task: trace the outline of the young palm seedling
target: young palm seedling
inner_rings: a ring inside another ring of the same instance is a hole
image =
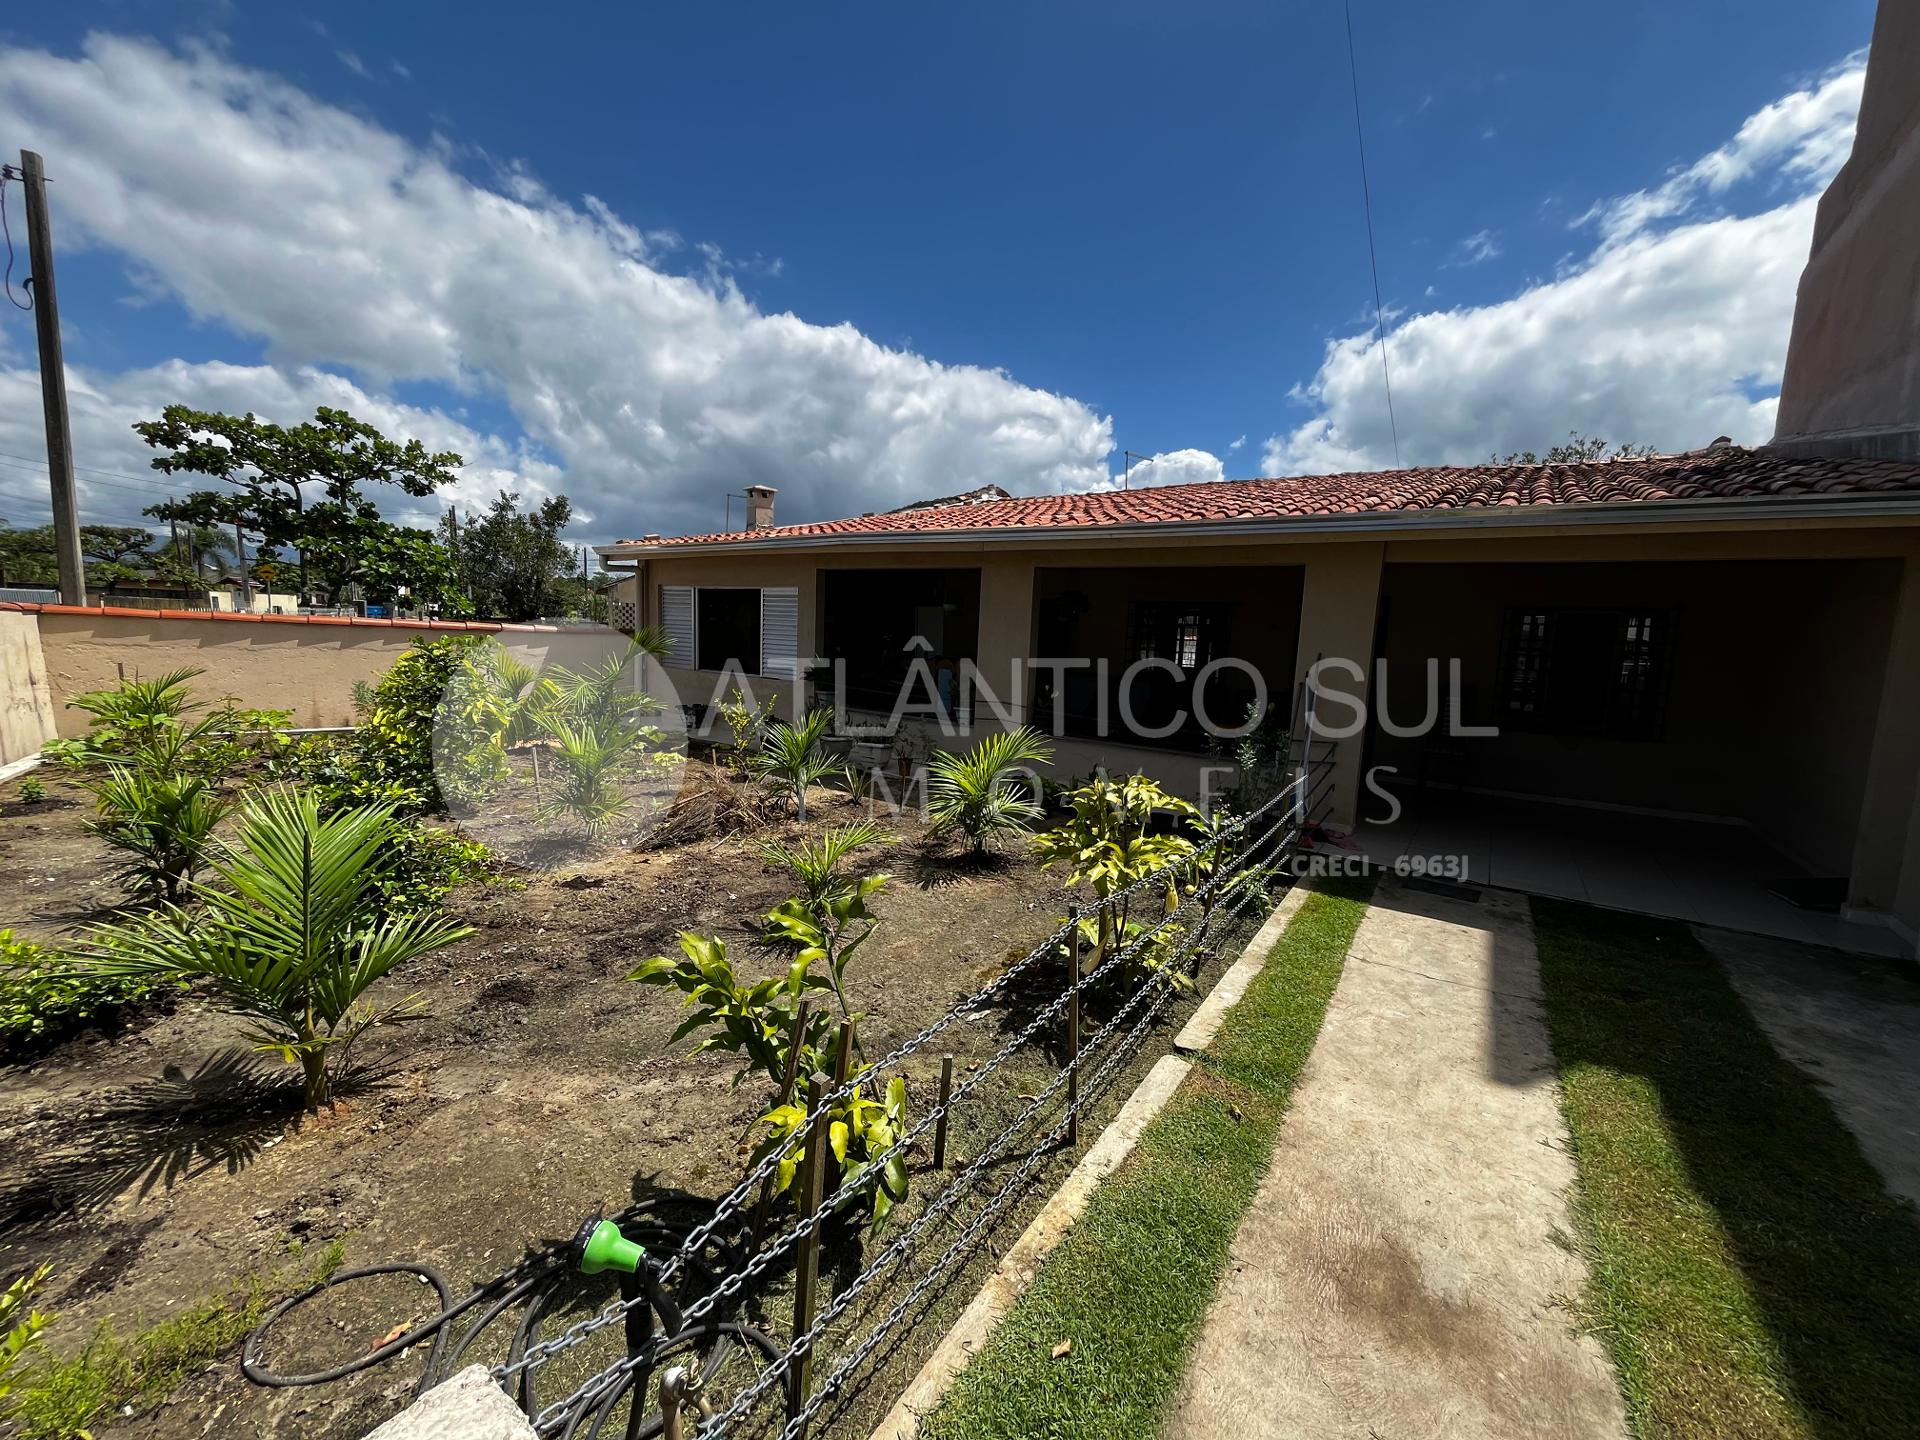
[[[936,750],[928,763],[929,838],[957,830],[966,838],[971,854],[984,856],[997,836],[1026,832],[1044,815],[1028,775],[1029,767],[1049,762],[1053,751],[1037,730],[1025,726],[986,738],[964,755]]]
[[[825,707],[811,711],[797,727],[781,719],[770,721],[763,732],[761,748],[750,766],[755,777],[793,797],[798,820],[806,821],[808,789],[846,771],[844,761],[828,752],[823,741],[833,713]]]
[[[87,822],[88,829],[131,858],[119,877],[133,895],[176,903],[187,892],[216,827],[230,809],[209,780],[182,771],[116,764],[89,786],[96,798],[97,816]]]
[[[393,848],[398,825],[391,805],[348,806],[324,817],[314,793],[281,788],[263,792],[245,806],[233,840],[213,842],[206,863],[218,883],[201,885],[196,912],[168,903],[145,920],[96,928],[69,961],[84,973],[202,981],[219,1004],[250,1022],[249,1039],[302,1068],[304,1102],[310,1111],[330,1102],[354,1040],[373,1027],[422,1014],[414,998],[379,1005],[364,998],[370,987],[400,965],[463,938],[471,929],[433,913],[380,914],[372,892]]]

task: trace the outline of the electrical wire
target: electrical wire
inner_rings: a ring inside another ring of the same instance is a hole
[[[1394,449],[1396,469],[1401,466],[1401,454],[1394,408],[1382,298],[1379,277],[1361,111],[1351,0],[1343,0],[1349,56],[1353,103],[1363,195],[1363,203],[1376,308],[1376,321],[1379,339],[1387,408]]]
[[[154,474],[140,475],[75,464],[71,467],[78,472],[114,478],[165,489],[175,488],[171,482],[157,478]],[[10,452],[0,452],[0,460],[10,460],[34,466],[44,471],[47,467],[45,462],[34,457],[17,455]]]
[[[0,235],[4,235],[7,253],[4,288],[8,299],[19,309],[29,311],[33,309],[31,286],[31,277],[22,287],[28,298],[24,301],[15,298],[11,281],[11,277],[16,258],[9,225],[6,217],[5,188],[8,181],[19,178],[14,167],[0,164]]]

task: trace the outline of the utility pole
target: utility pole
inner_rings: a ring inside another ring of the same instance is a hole
[[[63,604],[85,605],[86,595],[75,491],[70,424],[58,314],[51,233],[42,157],[34,151],[21,150],[21,165],[29,239],[32,303],[35,315],[60,595]]]
[[[248,569],[243,531],[240,522],[236,521],[234,527],[237,566],[242,585],[242,597],[245,610],[250,613],[253,594],[252,583]]]

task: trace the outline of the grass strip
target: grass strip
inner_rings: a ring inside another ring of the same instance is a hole
[[[1634,1432],[1650,1440],[1908,1437],[1920,1431],[1920,1224],[1911,1208],[1888,1192],[1818,1088],[1773,1048],[1714,958],[1681,923],[1535,899],[1533,906],[1551,1037],[1560,1068],[1563,1106],[1579,1168],[1573,1209],[1591,1277],[1583,1319],[1612,1348]]]
[[[12,1421],[20,1440],[83,1440],[95,1420],[127,1405],[139,1411],[163,1402],[191,1375],[238,1346],[273,1303],[330,1277],[344,1261],[344,1244],[336,1239],[303,1262],[298,1244],[289,1247],[294,1260],[269,1272],[250,1271],[240,1280],[237,1293],[212,1295],[188,1305],[179,1313],[125,1337],[106,1320],[77,1352],[65,1357],[43,1354],[23,1373],[0,1413]]]
[[[1138,1437],[1157,1433],[1180,1388],[1187,1357],[1228,1260],[1230,1244],[1263,1176],[1296,1078],[1313,1047],[1371,886],[1329,884],[1305,901],[1211,1047],[1120,1168],[1094,1192],[1086,1212],[1044,1263],[1038,1275],[921,1430],[929,1440],[1035,1440],[1039,1437]],[[1054,1359],[1058,1342],[1071,1340],[1071,1351]]]

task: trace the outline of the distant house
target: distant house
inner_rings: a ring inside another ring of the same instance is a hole
[[[851,699],[883,708],[918,655],[944,677],[970,661],[1012,716],[1057,733],[1058,769],[1137,768],[1192,791],[1216,764],[1192,715],[1200,698],[1218,723],[1236,719],[1256,671],[1283,708],[1317,659],[1344,664],[1338,688],[1368,703],[1364,718],[1330,701],[1321,720],[1356,727],[1339,743],[1329,819],[1344,829],[1361,821],[1367,774],[1390,765],[1399,784],[1573,802],[1567,813],[1736,821],[1817,876],[1845,877],[1850,913],[1884,917],[1911,940],[1920,915],[1920,275],[1920,7],[1882,6],[1854,158],[1833,185],[1803,289],[1781,412],[1785,443],[1576,464],[1448,467],[1017,498],[980,492],[882,514],[776,526],[771,488],[756,487],[743,532],[622,542],[599,550],[610,568],[632,573],[620,592],[628,623],[664,626],[677,646],[668,673],[690,699],[729,665],[761,679],[789,713],[801,704],[796,656],[840,663]],[[1117,676],[1143,657],[1154,663],[1120,718]],[[1051,671],[1030,661],[1082,656],[1105,664]],[[1849,349],[1847,324],[1872,325],[1872,349]],[[1845,207],[1857,199],[1869,228],[1847,223]],[[1434,709],[1461,727],[1418,725]],[[976,704],[973,730],[998,723]]]

